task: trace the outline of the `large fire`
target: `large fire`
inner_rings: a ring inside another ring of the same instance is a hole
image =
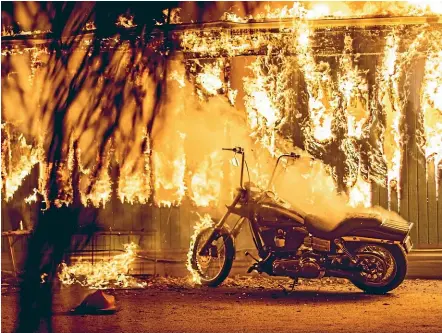
[[[191,113],[184,106],[193,106],[210,119],[214,100],[219,101],[222,110],[234,110],[232,119],[241,118],[246,126],[238,130],[247,134],[255,154],[272,163],[278,155],[293,149],[293,136],[302,134],[302,145],[307,152],[322,160],[331,146],[342,155],[345,174],[335,187],[348,194],[348,206],[371,206],[371,180],[388,187],[389,202],[394,191],[401,202],[401,176],[405,144],[404,121],[407,98],[407,74],[411,63],[419,56],[423,45],[436,38],[428,32],[428,25],[419,25],[421,30],[411,42],[406,41],[407,30],[401,26],[376,32],[380,47],[369,54],[377,61],[376,70],[366,69],[359,61],[360,55],[348,26],[360,18],[411,17],[436,16],[442,13],[440,3],[412,1],[408,2],[369,2],[354,4],[343,2],[302,4],[297,2],[280,8],[265,7],[246,17],[226,12],[220,26],[182,29],[172,34],[184,55],[180,69],[171,70],[166,78],[185,93],[172,90],[173,107],[162,107],[160,117],[169,114],[175,125],[166,124],[156,136],[142,132],[143,149],[131,159],[116,152],[117,137],[110,138],[103,156],[96,156],[96,165],[102,166],[97,174],[93,165],[84,166],[81,151],[75,152],[70,141],[67,145],[65,156],[57,170],[61,187],[55,204],[59,206],[72,204],[72,175],[75,157],[79,161],[81,199],[84,205],[103,207],[110,201],[114,190],[122,203],[154,203],[158,206],[179,206],[187,196],[196,207],[218,207],[223,189],[231,178],[225,167],[224,156],[217,151],[224,144],[231,146],[236,144],[231,137],[240,138],[241,134],[225,131],[224,137],[200,138],[202,147],[209,141],[211,148],[196,158],[186,145],[190,136],[202,129],[182,125],[183,119]],[[25,199],[27,203],[35,201],[38,192],[47,200],[48,167],[41,138],[45,129],[33,139],[11,133],[15,119],[4,117],[2,121],[2,187],[6,202],[11,199],[36,165],[40,167],[37,188]],[[438,177],[442,159],[442,53],[439,43],[434,44],[426,55],[425,73],[420,94],[425,158],[433,163]],[[24,51],[16,48],[7,49],[2,47],[2,62],[15,56],[29,56],[29,68],[25,76],[33,96],[45,91],[38,84],[38,77],[47,74],[42,61],[49,53],[47,48],[35,46]],[[329,30],[343,18],[348,19],[345,32],[340,31],[342,46],[333,45],[335,54],[320,53],[318,29]],[[87,285],[102,286],[106,279],[119,279],[118,274],[111,277],[94,277],[87,266],[80,265],[64,274],[64,280],[69,282],[72,275],[92,275]],[[230,66],[237,57],[250,57],[249,65],[234,88]],[[164,23],[158,23],[160,28],[167,23],[181,24],[180,10],[166,10]],[[250,164],[251,176],[267,176],[262,160]],[[134,17],[121,15],[116,25],[128,29],[136,27]],[[361,143],[368,141],[374,125],[381,127],[381,134],[369,149]],[[210,216],[205,216],[196,227],[196,231],[211,224]],[[116,75],[128,75],[123,60],[115,69]],[[1,34],[9,38],[26,32],[15,33],[4,26]],[[146,91],[142,103],[148,104],[154,94]],[[15,81],[13,72],[1,78],[6,82]],[[123,264],[119,267],[126,271],[129,259],[121,256]],[[378,124],[372,120],[377,114],[383,115]],[[88,22],[87,30],[95,30],[94,22]],[[115,272],[115,266],[102,266],[106,270]],[[121,39],[118,35],[107,40],[116,42]],[[302,85],[303,93],[295,89],[295,84]],[[117,50],[124,55],[128,48],[122,47]],[[257,179],[258,186],[266,183],[261,179]],[[294,124],[301,133],[293,133]],[[336,170],[336,166],[328,166],[326,170]],[[363,26],[375,25],[366,21]],[[119,170],[118,178],[112,171]],[[257,149],[267,153],[259,155]],[[378,175],[369,174],[374,169]],[[219,121],[218,127],[226,126]]]
[[[232,56],[255,51],[267,44],[267,55],[257,58],[250,68],[254,76],[244,78],[245,103],[251,135],[275,156],[279,153],[280,130],[286,121],[287,91],[288,68],[295,62],[303,74],[308,94],[309,125],[304,125],[306,148],[321,145],[335,139],[337,122],[346,121],[347,138],[359,140],[363,138],[370,115],[370,106],[368,100],[368,86],[365,76],[367,72],[358,68],[354,61],[355,57],[351,37],[345,36],[344,49],[339,62],[337,81],[332,77],[333,69],[327,61],[318,60],[311,44],[314,30],[309,22],[321,18],[368,17],[376,15],[401,15],[416,16],[440,14],[440,3],[411,1],[387,7],[381,3],[367,3],[355,7],[342,3],[319,3],[304,7],[298,3],[280,8],[265,7],[264,11],[245,18],[227,12],[222,19],[233,22],[247,22],[259,20],[299,18],[293,25],[292,51],[296,51],[296,57],[273,52],[278,44],[288,40],[277,33],[257,33],[252,39],[250,35],[233,35],[220,31],[215,38],[210,32],[186,31],[181,35],[181,45],[184,51],[214,57],[224,54]],[[217,203],[216,198],[202,199],[199,193],[203,192],[207,163],[202,163],[187,185],[185,184],[186,160],[184,151],[176,153],[171,163],[167,152],[157,151],[145,152],[144,162],[133,165],[129,162],[121,166],[118,184],[118,196],[122,202],[148,202],[152,186],[156,204],[164,205],[179,204],[187,193],[197,205],[207,206],[208,202]],[[403,119],[404,99],[400,82],[409,63],[426,37],[423,31],[410,46],[407,53],[399,52],[401,37],[393,30],[386,38],[382,60],[377,81],[379,103],[386,117],[383,141],[378,142],[387,167],[386,178],[389,194],[395,189],[400,200],[401,169],[404,139],[401,127]],[[434,120],[438,113],[437,99],[439,78],[437,63],[441,53],[436,51],[428,56],[422,98],[426,159],[433,159],[437,169],[441,158],[439,141],[440,135],[439,122]],[[1,148],[3,158],[10,161],[2,166],[6,201],[10,199],[34,165],[39,164],[41,169],[39,192],[44,195],[45,164],[41,146],[32,148],[21,137],[19,147],[29,152],[20,154],[20,161],[12,162],[11,141],[7,134]],[[230,81],[223,81],[223,68],[225,61],[217,60],[203,64],[194,81],[206,97],[223,94],[233,103],[238,90],[229,89]],[[108,156],[91,192],[82,196],[83,203],[102,207],[110,199],[112,188],[109,166],[112,156]],[[48,54],[47,48],[30,48],[30,65],[29,81],[32,85],[37,74],[42,54]],[[352,143],[342,145],[345,154],[352,159],[360,160],[357,146]],[[69,183],[70,163],[69,157],[59,169],[61,182]],[[60,193],[58,204],[69,204],[72,194],[68,184]],[[120,15],[117,24],[126,28],[135,27],[133,16]],[[94,170],[84,169],[83,183],[89,183]],[[172,72],[172,77],[179,81],[181,88],[185,85],[184,79]],[[3,36],[9,36],[13,34],[3,26]],[[184,140],[185,133],[177,133],[178,141]],[[345,118],[338,117],[337,112],[342,107]],[[3,56],[11,55],[10,51],[2,51]],[[289,31],[285,24],[281,32]],[[205,184],[209,188],[219,185]],[[357,161],[353,169],[359,168]],[[30,32],[36,35],[42,31]],[[181,21],[174,19],[175,25]]]
[[[425,72],[421,97],[424,134],[424,141],[423,148],[427,161],[433,161],[436,178],[436,195],[438,192],[439,176],[440,172],[439,169],[442,169],[442,136],[442,50],[440,49],[429,54],[425,66]],[[440,43],[438,43],[438,47],[440,48]]]

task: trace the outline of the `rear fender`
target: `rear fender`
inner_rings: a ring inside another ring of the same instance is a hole
[[[411,239],[411,238],[408,234],[402,241],[385,239],[380,238],[376,238],[357,236],[347,236],[341,237],[342,240],[346,242],[370,243],[388,244],[391,245],[399,245],[403,247],[406,253],[410,252],[413,246]]]

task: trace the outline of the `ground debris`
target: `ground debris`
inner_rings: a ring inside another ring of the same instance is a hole
[[[291,289],[293,280],[289,278],[283,277],[255,276],[250,276],[236,275],[225,280],[220,287],[240,289],[271,290]],[[180,292],[193,290],[206,287],[193,283],[189,277],[169,277],[151,276],[146,281],[147,288],[166,290],[174,290]],[[332,278],[328,277],[321,279],[300,279],[298,282],[297,287],[308,287],[319,288],[324,287],[332,289],[337,288],[341,288],[344,286],[350,286],[352,283],[344,279]]]

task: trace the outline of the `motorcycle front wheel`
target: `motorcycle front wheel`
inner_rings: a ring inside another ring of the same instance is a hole
[[[219,237],[213,241],[209,249],[209,254],[204,256],[198,254],[211,234],[214,228],[207,228],[200,231],[196,238],[192,249],[191,260],[191,264],[194,276],[199,283],[206,286],[215,287],[221,284],[227,277],[230,272],[233,263],[235,251],[234,248],[233,239],[227,229],[223,228],[221,229]]]
[[[408,263],[404,249],[400,246],[395,245],[367,244],[363,244],[355,252],[355,256],[358,261],[358,265],[362,270],[358,279],[352,279],[351,282],[357,287],[367,293],[374,294],[384,294],[396,288],[402,283],[406,276]]]

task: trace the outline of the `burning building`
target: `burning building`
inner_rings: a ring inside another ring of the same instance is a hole
[[[250,179],[258,185],[265,186],[273,160],[283,152],[298,150],[317,158],[317,166],[299,171],[305,181],[292,199],[306,210],[324,212],[333,207],[341,213],[356,207],[382,206],[415,223],[412,235],[419,248],[440,248],[442,244],[442,213],[440,177],[442,166],[442,70],[441,66],[442,12],[440,4],[399,2],[295,3],[289,5],[276,2],[270,7],[263,4],[250,8],[242,3],[210,4],[200,12],[194,3],[184,3],[177,8],[166,9],[149,35],[138,23],[136,15],[119,16],[113,31],[104,35],[89,21],[72,36],[63,36],[66,58],[53,56],[54,31],[14,31],[4,26],[2,41],[2,217],[7,216],[11,205],[32,205],[37,199],[56,206],[70,205],[73,200],[73,167],[78,164],[81,203],[100,208],[99,219],[106,229],[129,232],[146,253],[173,259],[180,258],[187,248],[199,215],[208,213],[215,217],[223,203],[230,198],[236,171],[221,153],[221,147],[240,145],[252,152],[250,159]],[[67,109],[64,144],[57,171],[59,190],[53,199],[48,194],[47,133],[60,105],[52,96],[55,90]],[[18,229],[11,219],[2,223],[3,230]],[[111,136],[107,135],[110,124],[118,116],[118,122]],[[32,216],[22,217],[32,226]],[[68,95],[74,87],[76,96]]]

